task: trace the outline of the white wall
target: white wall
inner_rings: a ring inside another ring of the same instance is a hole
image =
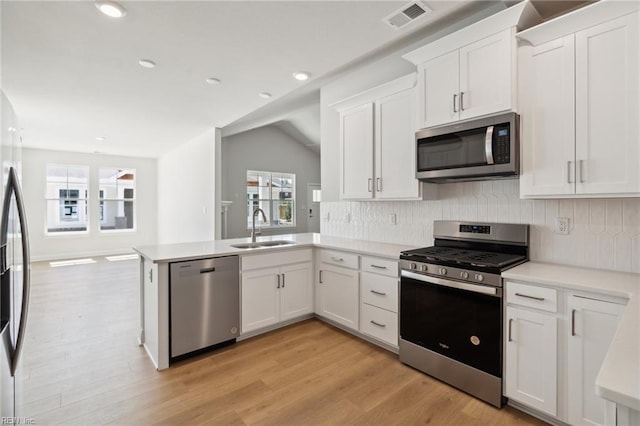
[[[320,183],[320,156],[283,132],[275,126],[266,126],[222,139],[222,149],[223,199],[234,202],[229,208],[228,225],[228,238],[249,237],[246,224],[246,171],[251,170],[292,173],[296,173],[296,227],[279,230],[263,230],[264,235],[280,233],[286,233],[307,232],[307,183]]]
[[[215,200],[215,166],[216,162],[215,153],[216,139],[219,129],[213,129],[163,155],[158,161],[158,243],[163,244],[204,241],[214,240],[215,236],[216,217]]]
[[[439,185],[439,200],[406,202],[321,202],[321,217],[330,219],[320,221],[322,234],[403,244],[421,247],[433,244],[433,220],[459,220],[531,224],[530,259],[537,261],[640,273],[640,198],[616,199],[587,199],[523,200],[519,199],[519,179],[456,183]],[[555,220],[558,216],[570,218],[570,235],[558,235],[553,232]],[[391,225],[389,219],[390,214],[397,214],[397,225]],[[344,221],[346,213],[350,213],[350,223]]]
[[[23,148],[22,153],[23,168],[22,183],[27,213],[32,259],[35,261],[131,252],[132,246],[155,244],[157,228],[156,214],[157,208],[157,161],[153,159],[140,158]],[[90,221],[88,233],[80,235],[45,235],[46,223],[46,166],[50,163],[72,165],[86,165],[90,167],[89,206]],[[136,214],[134,231],[112,232],[100,232],[99,217],[94,212],[98,211],[98,179],[100,167],[110,167],[131,168],[136,170],[136,183],[135,204]]]

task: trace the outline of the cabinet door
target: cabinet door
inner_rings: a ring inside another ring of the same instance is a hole
[[[280,271],[279,268],[267,268],[242,273],[242,295],[241,299],[242,309],[242,333],[244,333],[276,323],[278,321],[279,303],[278,275]]]
[[[506,391],[506,396],[533,408],[554,416],[557,409],[557,320],[553,314],[545,314],[508,306],[506,320],[506,369],[505,373]]]
[[[405,199],[418,198],[420,194],[419,182],[416,178],[415,122],[414,118],[415,90],[406,90],[380,100],[375,103],[375,198],[384,199]]]
[[[640,41],[639,27],[640,11],[576,33],[576,132],[577,192],[581,194],[614,193],[640,193],[640,119],[639,99],[640,95],[639,63]]]
[[[419,93],[418,126],[422,128],[434,126],[455,121],[459,119],[459,99],[458,50],[433,59],[418,67],[418,87]]]
[[[280,290],[280,321],[283,321],[313,312],[312,281],[312,265],[310,262],[296,265],[285,266],[280,269],[282,278]]]
[[[522,171],[520,186],[522,196],[573,194],[575,186],[574,167],[575,154],[574,99],[574,36],[570,35],[535,47],[525,47],[526,53],[521,56],[520,66],[521,74],[520,86],[523,118],[521,122],[522,146]]]
[[[346,199],[369,199],[373,197],[373,159],[374,131],[373,102],[359,107],[340,113],[341,151],[341,198]]]
[[[619,316],[623,308],[620,304],[585,298],[573,295],[568,300],[569,325],[568,348],[568,393],[569,423],[577,425],[588,424],[605,424],[605,400],[597,396],[595,392],[595,384],[596,378],[617,328]]]
[[[460,90],[460,120],[512,109],[512,85],[515,77],[512,62],[515,58],[514,36],[511,29],[508,29],[459,49],[460,68],[459,72]]]
[[[357,271],[323,265],[321,267],[319,284],[322,288],[320,294],[322,298],[321,303],[321,315],[336,322],[356,330],[358,329],[358,319],[359,315],[358,304],[359,304],[358,291],[359,283]]]

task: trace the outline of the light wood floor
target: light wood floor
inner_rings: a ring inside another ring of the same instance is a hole
[[[163,372],[157,372],[143,350],[136,343],[138,325],[137,260],[109,263],[102,258],[95,264],[53,268],[44,263],[34,264],[32,298],[20,385],[25,396],[20,414],[35,420],[37,424],[160,424],[177,425],[181,424],[378,425],[450,424],[455,425],[535,425],[544,423],[509,407],[498,410],[400,363],[397,356],[316,320],[310,320],[251,339],[213,353],[182,362]]]

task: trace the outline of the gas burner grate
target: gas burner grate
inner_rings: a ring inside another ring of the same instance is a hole
[[[407,254],[424,258],[426,260],[436,262],[454,262],[458,264],[485,267],[490,267],[501,268],[520,261],[527,258],[524,256],[501,253],[481,251],[444,247],[438,247],[434,246],[405,252]]]

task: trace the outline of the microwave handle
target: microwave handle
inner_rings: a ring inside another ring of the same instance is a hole
[[[488,165],[494,164],[493,151],[492,149],[493,145],[493,134],[494,126],[488,126],[486,130],[485,141],[485,150],[486,160]]]

